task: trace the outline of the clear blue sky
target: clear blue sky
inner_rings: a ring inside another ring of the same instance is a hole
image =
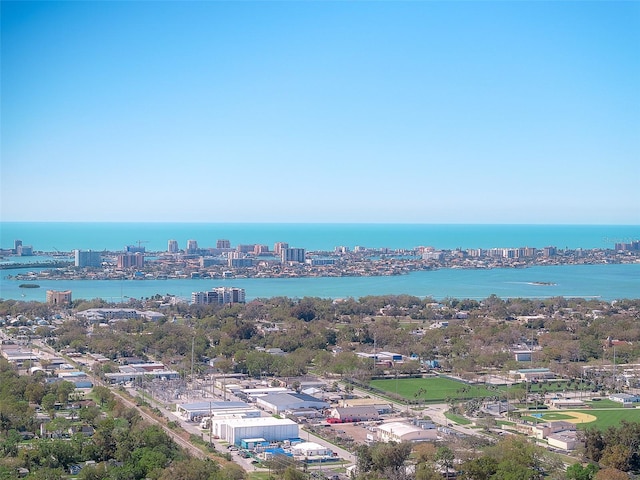
[[[143,2],[2,2],[1,32],[1,218],[6,221],[398,222],[439,223],[640,223],[640,3],[635,1],[497,2]]]

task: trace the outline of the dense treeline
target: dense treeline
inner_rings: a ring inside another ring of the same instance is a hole
[[[166,319],[155,324],[140,319],[116,322],[109,328],[98,328],[79,321],[68,321],[55,328],[44,326],[36,328],[36,333],[44,337],[56,348],[70,347],[80,351],[98,352],[113,359],[123,356],[136,356],[155,359],[185,370],[190,367],[190,354],[193,347],[197,359],[218,358],[224,368],[253,375],[271,375],[292,376],[306,373],[312,365],[318,373],[345,374],[368,368],[353,352],[372,350],[375,342],[378,348],[427,359],[438,358],[444,367],[460,374],[472,373],[491,368],[509,369],[517,366],[507,349],[515,344],[537,346],[534,362],[538,366],[551,366],[557,373],[578,377],[578,365],[588,362],[613,360],[611,349],[603,348],[608,337],[621,340],[616,349],[617,363],[629,363],[640,359],[640,305],[640,300],[627,300],[610,303],[596,300],[553,298],[544,300],[487,298],[481,301],[448,299],[438,302],[405,295],[339,300],[312,298],[292,299],[284,297],[255,300],[245,305],[211,306],[179,304],[166,313]],[[46,306],[12,301],[0,302],[0,315],[39,315],[44,318],[51,315]],[[105,305],[102,300],[76,302],[76,308],[81,309]],[[398,373],[415,373],[419,367],[417,362],[405,362]],[[263,350],[278,348],[289,355],[273,356]],[[151,304],[133,300],[129,306],[147,309]],[[448,322],[448,328],[429,329],[433,322]],[[604,388],[604,379],[591,378],[595,388]]]
[[[583,454],[587,460],[598,463],[603,466],[623,471],[640,471],[640,423],[623,420],[619,426],[612,426],[603,431],[591,427],[580,433],[584,444]]]

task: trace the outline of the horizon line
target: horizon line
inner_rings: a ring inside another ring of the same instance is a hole
[[[574,223],[554,222],[550,223],[532,222],[511,222],[507,223],[491,222],[430,222],[408,221],[399,222],[397,221],[335,221],[331,222],[327,221],[303,221],[299,222],[293,221],[208,221],[152,220],[146,221],[130,220],[29,220],[0,220],[0,224],[19,223],[24,224],[31,223],[54,224],[68,223],[79,224],[110,224],[114,223],[137,224],[206,224],[219,225],[223,224],[244,225],[256,224],[265,225],[383,225],[421,225],[466,226],[472,225],[477,226],[617,226],[640,227],[640,223]]]

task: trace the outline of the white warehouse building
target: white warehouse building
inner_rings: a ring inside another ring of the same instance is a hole
[[[424,429],[407,423],[399,422],[391,422],[377,426],[377,431],[378,441],[387,443],[393,441],[398,443],[405,442],[414,442],[436,440],[437,438],[437,430],[433,429]]]
[[[299,437],[299,427],[297,423],[289,419],[280,419],[272,417],[262,417],[258,418],[226,419],[213,419],[211,424],[212,434],[217,437],[231,444],[240,444],[241,440],[255,438],[262,438],[270,442],[274,442],[294,439]]]
[[[311,457],[332,457],[334,452],[330,449],[324,446],[314,442],[302,442],[291,447],[291,450],[294,456]]]
[[[206,416],[242,414],[245,416],[251,416],[255,415],[255,408],[244,402],[235,402],[201,402],[178,404],[177,403],[175,413],[182,418],[189,421],[194,421]]]

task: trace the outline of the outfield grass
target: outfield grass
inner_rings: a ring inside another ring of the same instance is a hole
[[[626,420],[632,422],[640,422],[640,409],[626,409],[620,408],[618,409],[604,409],[600,410],[594,409],[574,410],[563,412],[541,412],[542,418],[536,418],[528,416],[522,418],[532,422],[539,422],[559,420],[566,420],[571,417],[569,413],[573,411],[577,413],[582,413],[595,416],[597,419],[594,421],[586,423],[580,423],[576,424],[578,429],[582,429],[594,427],[600,429],[604,429],[610,426],[619,426],[622,420]]]
[[[459,399],[482,398],[496,396],[500,394],[501,390],[495,389],[490,389],[485,386],[473,386],[457,381],[442,377],[432,377],[430,378],[381,379],[371,381],[370,385],[381,390],[391,393],[395,393],[411,401],[417,400],[427,402],[435,402],[439,401],[443,402],[449,399]]]
[[[621,403],[612,401],[613,400],[605,399],[601,399],[603,400],[596,401],[586,402],[591,408],[598,409],[619,408],[621,407]]]

